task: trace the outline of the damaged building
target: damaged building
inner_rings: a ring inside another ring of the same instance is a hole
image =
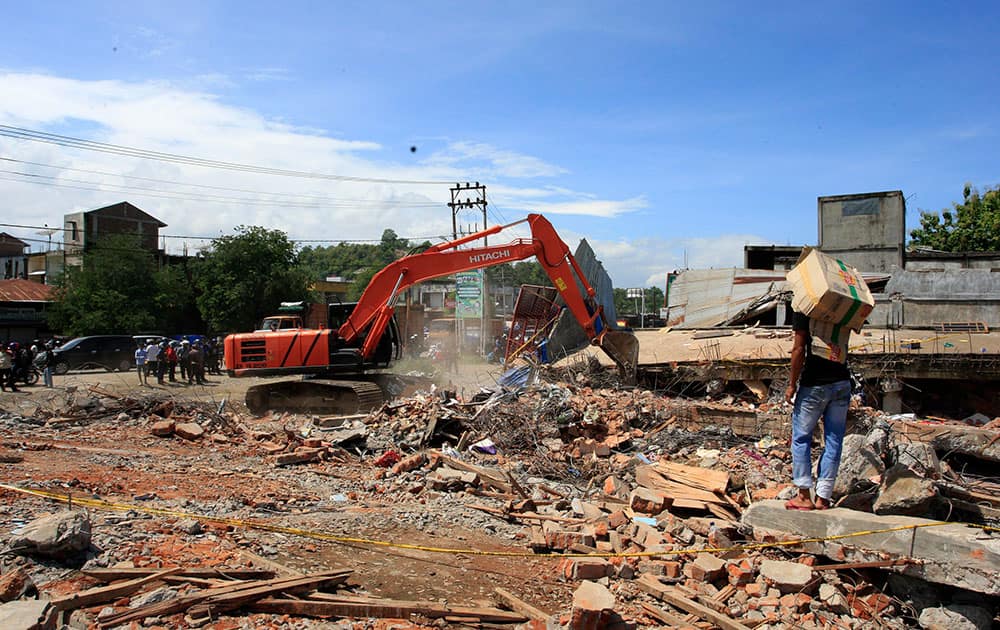
[[[817,198],[818,248],[858,269],[875,297],[875,307],[862,334],[851,337],[851,365],[864,384],[867,399],[891,413],[914,413],[960,419],[978,413],[994,416],[1000,413],[1000,396],[994,383],[1000,374],[1000,341],[993,331],[1000,323],[1000,252],[950,253],[906,248],[905,198],[901,190]],[[784,274],[798,261],[802,246],[747,245],[744,250],[745,269],[688,269],[672,275],[667,282],[665,317],[670,327],[667,331],[641,331],[641,369],[652,386],[667,384],[676,391],[720,392],[730,383],[754,383],[757,389],[787,379],[787,361],[791,345],[791,291]]]

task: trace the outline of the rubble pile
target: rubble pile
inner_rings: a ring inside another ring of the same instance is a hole
[[[835,491],[836,509],[804,513],[785,511],[780,501],[792,495],[789,447],[785,436],[736,434],[729,426],[707,422],[694,432],[679,418],[701,414],[705,403],[668,398],[651,392],[596,388],[580,371],[569,382],[481,392],[465,402],[437,390],[396,399],[370,414],[329,418],[289,414],[251,418],[223,405],[91,390],[68,392],[65,400],[28,415],[0,414],[1,465],[21,487],[72,491],[78,496],[142,503],[125,512],[64,510],[39,518],[51,505],[1,489],[7,551],[0,565],[0,617],[91,626],[211,627],[219,617],[253,617],[245,623],[311,628],[309,619],[407,619],[417,627],[497,625],[578,628],[650,627],[745,628],[990,627],[1000,593],[1000,536],[988,530],[942,530],[940,541],[922,530],[878,538],[864,532],[929,518],[1000,525],[1000,486],[988,471],[1000,458],[995,419],[972,423],[929,423],[855,408]],[[45,448],[57,457],[80,457],[72,467],[45,469]],[[366,538],[413,546],[388,551],[356,542]],[[83,454],[57,442],[69,438],[92,445]],[[160,480],[144,491],[132,478]],[[92,475],[87,467],[108,466],[108,476]],[[360,585],[383,566],[382,580]],[[142,453],[119,455],[130,444]]]

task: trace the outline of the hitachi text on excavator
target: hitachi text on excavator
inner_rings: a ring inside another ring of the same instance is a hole
[[[298,329],[232,334],[224,342],[226,370],[233,377],[301,375],[300,379],[265,383],[248,388],[246,403],[254,414],[279,406],[287,409],[332,413],[354,413],[373,409],[384,400],[376,375],[401,355],[393,319],[396,300],[403,290],[428,279],[535,257],[548,275],[569,310],[593,344],[599,346],[616,363],[624,381],[634,380],[638,354],[638,342],[632,333],[612,330],[592,288],[566,245],[543,215],[534,214],[514,223],[494,227],[400,258],[377,272],[356,304],[345,306],[340,326],[323,329]],[[514,240],[504,244],[465,248],[461,247],[525,222],[530,226],[531,238]]]

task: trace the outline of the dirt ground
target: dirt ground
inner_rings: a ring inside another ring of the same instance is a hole
[[[27,485],[113,501],[159,507],[198,514],[242,518],[336,535],[438,547],[526,552],[524,530],[467,507],[465,499],[424,491],[417,496],[380,477],[384,470],[370,465],[372,452],[350,463],[321,462],[304,466],[276,467],[253,439],[236,437],[222,441],[154,437],[145,420],[119,418],[120,422],[99,422],[62,427],[56,422],[42,425],[0,424],[0,437],[5,452],[17,452],[24,461],[0,464],[4,483]],[[305,573],[350,567],[355,585],[373,595],[406,599],[441,600],[464,605],[487,605],[494,588],[501,585],[541,608],[557,612],[571,599],[570,585],[556,581],[556,560],[479,556],[466,553],[446,554],[331,542],[209,523],[204,534],[192,535],[178,529],[179,518],[108,512],[94,514],[95,545],[105,550],[109,566],[123,562],[135,566],[246,566],[245,550]],[[247,431],[269,430],[302,422],[301,416],[252,418],[240,402],[247,387],[260,381],[211,374],[205,386],[170,383],[140,387],[137,374],[90,371],[57,376],[53,390],[38,385],[0,394],[0,417],[32,417],[40,409],[55,413],[70,399],[81,396],[155,396],[178,401],[205,400],[234,411]],[[0,490],[0,531],[5,535],[24,521],[56,507],[44,500]],[[458,373],[446,375],[438,382],[471,395],[482,385],[491,386],[499,374],[499,367],[471,361],[461,363]],[[49,592],[70,592],[81,587],[78,578],[68,580],[46,575]]]

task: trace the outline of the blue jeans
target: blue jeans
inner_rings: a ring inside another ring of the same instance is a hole
[[[53,372],[51,367],[47,366],[43,370],[43,377],[44,385],[49,388],[53,387]]]
[[[811,444],[814,431],[820,418],[823,417],[824,450],[820,458],[816,486],[816,495],[829,501],[832,497],[833,488],[840,463],[844,435],[846,430],[846,420],[851,394],[851,384],[848,379],[831,384],[798,388],[792,415],[792,461],[793,483],[800,488],[811,488],[813,484],[811,458]]]

